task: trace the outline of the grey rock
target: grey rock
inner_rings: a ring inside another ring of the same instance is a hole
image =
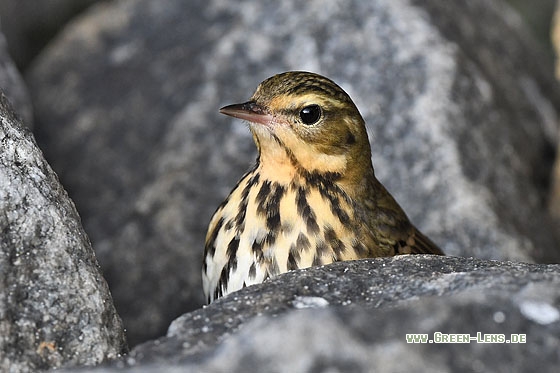
[[[517,16],[499,1],[442,2],[438,1],[391,1],[311,2],[281,1],[243,2],[159,0],[122,1],[99,5],[65,29],[36,62],[27,76],[36,109],[38,141],[76,202],[111,287],[133,345],[161,333],[174,317],[203,305],[200,271],[204,234],[212,212],[255,158],[255,149],[248,131],[242,124],[218,115],[219,106],[246,100],[261,80],[280,71],[300,69],[316,71],[334,79],[353,97],[368,125],[377,175],[406,210],[412,221],[451,255],[470,255],[482,258],[528,261],[559,260],[558,239],[543,210],[560,105],[560,96],[547,67],[524,35]]]
[[[93,365],[118,356],[127,350],[122,323],[115,310],[107,284],[103,278],[90,243],[84,231],[74,205],[60,184],[56,175],[47,163],[29,131],[24,127],[10,108],[5,96],[0,94],[0,326],[0,372],[31,372],[64,366]]]
[[[32,128],[33,120],[33,112],[30,97],[22,77],[16,67],[9,54],[4,36],[0,32],[0,90],[5,94],[15,110],[28,128]]]
[[[536,7],[536,2],[532,4],[523,0],[506,0],[506,2],[516,9],[540,44],[545,48],[548,53],[553,54],[551,40],[551,24],[553,19],[555,7],[557,3],[557,0],[544,0],[539,2]]]
[[[101,0],[52,0],[46,1],[24,0],[0,0],[0,27],[8,40],[9,51],[20,69],[24,70],[32,60],[48,42],[64,25],[71,18],[87,7]]]
[[[136,347],[125,360],[91,371],[96,372],[133,371],[198,372],[250,371],[271,372],[311,372],[318,371],[351,372],[389,371],[486,372],[537,371],[554,372],[560,362],[560,265],[541,265],[434,256],[405,256],[340,263],[287,273],[263,284],[248,287],[221,299],[205,308],[182,316],[172,324],[166,337]],[[446,334],[467,334],[474,339],[465,344],[444,342],[446,337],[435,332]],[[427,334],[435,343],[415,344],[407,343],[406,335],[413,333]],[[480,343],[483,339],[502,338],[519,342],[525,335],[525,343]]]

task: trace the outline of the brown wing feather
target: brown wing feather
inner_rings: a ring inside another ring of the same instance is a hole
[[[369,197],[366,201],[366,206],[368,209],[370,216],[369,220],[370,226],[376,232],[375,243],[375,247],[388,246],[394,255],[403,254],[428,254],[445,255],[441,249],[432,241],[411,224],[406,214],[392,196],[380,182],[373,176]]]
[[[430,239],[422,233],[416,228],[414,226],[414,230],[410,242],[411,243],[410,248],[410,254],[426,254],[445,255],[441,249]]]

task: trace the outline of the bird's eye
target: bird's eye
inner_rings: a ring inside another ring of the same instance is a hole
[[[318,105],[315,104],[304,107],[299,114],[301,119],[304,124],[308,125],[312,125],[316,123],[319,119],[321,116],[321,107]]]

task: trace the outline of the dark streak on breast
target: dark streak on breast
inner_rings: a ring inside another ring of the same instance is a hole
[[[326,226],[324,235],[325,239],[328,244],[332,249],[336,258],[336,260],[340,260],[342,259],[342,255],[345,250],[345,246],[343,242],[339,239],[336,233],[332,227],[327,227]]]
[[[224,219],[222,216],[215,225],[205,245],[205,250],[204,257],[213,258],[214,255],[216,250],[215,241],[220,230],[222,226]]]
[[[271,231],[270,232],[269,231],[265,237],[264,242],[264,243],[266,246],[270,246],[274,244],[276,240],[276,233]]]
[[[297,238],[296,243],[297,248],[301,251],[308,251],[310,248],[311,247],[309,239],[302,233],[300,233]]]
[[[235,237],[235,238],[231,240],[227,247],[226,254],[228,259],[228,263],[231,270],[235,271],[237,267],[237,252],[239,245],[239,237]]]
[[[314,177],[313,179],[317,181],[317,187],[322,197],[329,202],[331,211],[339,220],[344,226],[348,226],[350,222],[350,218],[348,214],[342,209],[341,204],[341,199],[344,199],[348,204],[350,201],[350,199],[341,189],[328,179]]]
[[[215,290],[215,295],[214,299],[215,299],[222,296],[225,290],[226,292],[227,290],[230,271],[229,266],[227,263],[222,269],[219,280],[217,284],[217,286]]]
[[[275,182],[272,186],[272,192],[266,202],[265,206],[267,218],[266,224],[268,229],[272,231],[277,231],[280,225],[280,203],[285,193],[285,188],[281,185]]]
[[[295,243],[290,246],[290,248],[288,257],[287,266],[288,270],[294,270],[299,268],[300,254],[299,250]]]
[[[320,256],[316,254],[315,254],[313,259],[312,266],[318,266],[322,265],[322,260]]]
[[[317,223],[315,213],[311,208],[307,200],[307,189],[303,187],[299,187],[296,196],[297,213],[303,219],[306,224],[308,234],[315,234],[319,232],[319,227]]]
[[[257,263],[253,262],[250,267],[249,270],[248,275],[251,280],[254,280],[256,277],[256,264]]]
[[[326,256],[328,253],[329,252],[328,247],[325,243],[326,242],[318,241],[316,245],[316,247],[317,255],[322,256]]]
[[[243,232],[245,224],[245,221],[248,203],[248,197],[250,192],[253,187],[258,181],[260,176],[259,173],[254,173],[248,180],[242,191],[241,196],[241,200],[238,207],[238,211],[236,216],[233,222],[238,232]]]
[[[280,271],[276,257],[272,257],[270,261],[269,265],[267,269],[268,276],[275,276],[279,274],[280,272]]]
[[[270,193],[271,187],[271,182],[268,180],[263,181],[263,182],[259,191],[256,198],[257,206],[257,213],[263,216],[266,216],[266,206],[265,204],[268,197]]]
[[[252,252],[255,254],[261,253],[262,251],[262,242],[259,242],[255,240],[252,245]]]

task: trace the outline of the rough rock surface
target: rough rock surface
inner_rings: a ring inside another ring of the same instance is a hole
[[[38,370],[64,366],[93,365],[118,356],[127,349],[122,324],[115,310],[107,284],[102,276],[89,240],[84,231],[74,205],[60,184],[57,177],[45,160],[33,137],[12,112],[5,96],[0,93],[0,324],[0,372],[34,372]]]
[[[30,98],[24,82],[19,72],[13,62],[8,52],[6,42],[4,37],[0,32],[0,90],[5,94],[15,110],[23,120],[25,125],[29,128],[32,128],[33,118],[33,112]]]
[[[442,2],[437,0],[317,1],[243,1],[227,3],[222,1],[127,0],[100,4],[64,30],[35,63],[27,76],[36,109],[38,140],[78,206],[133,344],[162,333],[175,316],[203,305],[200,281],[201,252],[207,223],[213,211],[255,157],[255,149],[247,129],[239,122],[218,116],[218,107],[247,99],[261,80],[277,72],[296,69],[312,70],[335,79],[353,97],[368,125],[377,175],[398,200],[415,223],[449,254],[522,261],[559,260],[558,240],[543,214],[547,180],[553,157],[560,97],[552,82],[552,76],[521,33],[516,15],[499,1]]]
[[[560,265],[542,265],[435,256],[403,256],[341,263],[287,273],[263,284],[249,287],[228,296],[203,309],[182,316],[172,324],[166,337],[136,347],[124,361],[92,371],[97,372],[135,371],[198,372],[251,371],[274,372],[311,372],[320,371],[349,372],[387,371],[488,372],[535,371],[553,372],[560,362]],[[505,340],[513,339],[512,334],[525,334],[525,343],[482,343],[474,340],[467,344],[449,343],[407,344],[406,333],[426,333],[430,339],[443,342],[443,335],[437,339],[435,332],[468,334],[475,339],[494,338],[490,334],[502,335]]]

